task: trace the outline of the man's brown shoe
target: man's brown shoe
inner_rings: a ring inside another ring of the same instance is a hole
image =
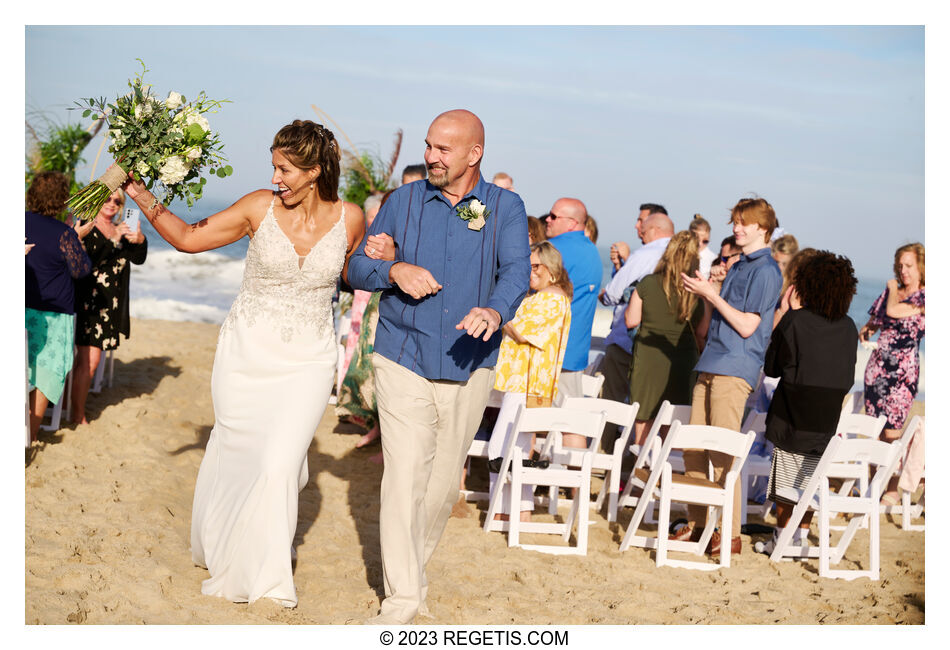
[[[721,546],[721,538],[719,530],[713,532],[710,543],[710,549],[709,551],[710,555],[719,555]],[[731,554],[741,554],[741,536],[734,536],[731,541]]]
[[[692,527],[687,524],[683,526],[675,533],[669,535],[669,540],[676,541],[680,541],[699,542],[704,529],[699,527],[695,528]]]

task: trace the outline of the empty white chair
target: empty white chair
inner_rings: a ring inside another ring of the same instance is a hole
[[[599,510],[607,502],[607,522],[616,521],[620,489],[619,490],[622,457],[634,428],[634,423],[639,407],[638,402],[631,405],[611,400],[589,397],[591,398],[568,398],[563,404],[563,408],[603,413],[607,422],[620,426],[620,435],[614,444],[613,453],[603,453],[597,448],[593,449],[592,469],[605,471],[604,483],[593,506]]]
[[[907,424],[900,439],[902,451],[890,472],[890,476],[898,475],[901,479],[898,483],[898,491],[901,497],[901,505],[887,505],[882,503],[880,509],[882,514],[901,515],[901,528],[905,530],[918,531],[923,531],[925,526],[910,523],[912,519],[920,517],[923,512],[923,503],[911,504],[912,492],[917,488],[916,472],[912,469],[906,472],[905,467],[910,456],[917,455],[921,459],[920,463],[919,478],[923,478],[922,461],[924,454],[924,419],[920,416],[914,416]]]
[[[656,547],[656,564],[692,569],[711,570],[730,566],[732,530],[732,508],[742,465],[755,438],[754,432],[742,433],[723,428],[706,425],[684,425],[676,420],[670,428],[653,470],[647,480],[642,498],[655,494],[659,502],[658,533],[652,545]],[[732,456],[733,460],[726,472],[722,486],[715,482],[712,464],[708,464],[707,478],[696,478],[674,473],[669,460],[672,450],[694,449],[714,451]],[[668,540],[671,504],[675,502],[707,506],[708,515],[704,532],[698,542]],[[712,563],[669,559],[669,550],[683,550],[698,555],[703,553],[708,544],[717,520],[721,521],[721,536],[720,563]],[[630,525],[621,546],[622,550],[629,547],[637,530]],[[645,507],[645,503],[639,503],[638,510]]]
[[[691,411],[691,405],[673,405],[664,399],[659,409],[651,427],[643,441],[642,445],[631,444],[629,448],[636,456],[636,460],[623,491],[618,501],[619,507],[636,507],[639,501],[638,497],[633,494],[634,488],[642,490],[649,468],[653,467],[651,456],[655,442],[660,442],[655,446],[657,450],[663,446],[659,435],[662,427],[671,425],[674,421],[689,422]],[[675,471],[681,474],[684,470],[681,455],[669,459]],[[656,523],[652,516],[653,506],[648,504],[649,509],[645,514],[647,522]]]
[[[585,397],[599,397],[604,380],[604,375],[598,375],[594,376],[586,374],[581,374],[582,390],[582,395]]]
[[[790,558],[819,558],[819,576],[851,580],[860,577],[867,577],[874,581],[879,579],[880,524],[879,505],[883,486],[889,478],[888,470],[901,452],[901,440],[891,443],[865,438],[847,438],[837,433],[829,443],[811,478],[802,490],[782,488],[777,494],[796,503],[789,521],[778,538],[769,559],[775,561]],[[866,570],[849,570],[831,569],[831,565],[840,563],[858,528],[864,520],[869,520],[869,561]],[[829,479],[838,478],[837,473],[850,464],[861,464],[867,467],[876,466],[874,475],[860,495],[832,492]],[[792,538],[808,508],[818,511],[819,548],[792,544]],[[831,516],[836,513],[860,515],[851,518],[836,545],[830,544]]]
[[[882,430],[886,425],[886,416],[882,415],[875,417],[860,413],[842,413],[835,431],[846,438],[856,438],[878,439]],[[844,479],[838,493],[847,494],[857,485],[858,492],[862,493],[866,490],[869,479],[869,468],[863,462],[847,462],[836,468],[834,477]],[[861,528],[867,528],[868,523],[866,519],[862,519]],[[841,530],[841,525],[834,528]]]
[[[524,467],[525,456],[515,443],[519,433],[525,432],[552,431],[578,434],[593,438],[598,444],[605,420],[604,414],[563,408],[527,408],[520,406],[511,433],[508,437],[500,470],[491,494],[483,530],[508,530],[508,547],[519,546],[526,549],[557,554],[577,554],[586,555],[588,534],[588,514],[586,505],[582,511],[580,504],[587,504],[589,500],[590,480],[593,454],[588,451],[575,449],[553,456],[551,467]],[[564,523],[534,522],[520,522],[521,488],[523,484],[548,485],[554,494],[561,487],[578,489],[577,496]],[[577,527],[576,546],[521,545],[519,537],[522,532],[558,534],[567,542],[576,521]],[[495,520],[494,515],[502,510],[501,502],[504,485],[509,485],[509,522]],[[579,461],[579,468],[571,468],[566,465]]]
[[[472,457],[488,459],[488,448],[489,440],[485,439],[473,439],[468,451],[465,466],[465,475],[468,476],[470,472]],[[474,491],[463,488],[461,493],[467,501],[478,501],[488,499],[490,493],[479,491]],[[500,408],[504,393],[492,388],[486,407]]]

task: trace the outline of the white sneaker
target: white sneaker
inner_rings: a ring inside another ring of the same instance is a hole
[[[771,555],[774,550],[776,541],[774,537],[766,542],[759,541],[755,543],[753,548],[756,553]]]

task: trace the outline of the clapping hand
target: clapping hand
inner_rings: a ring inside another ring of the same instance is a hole
[[[457,330],[466,330],[468,335],[478,338],[481,337],[483,341],[488,341],[493,334],[498,330],[501,322],[500,314],[493,309],[488,308],[474,307],[456,326]]]
[[[695,271],[695,276],[691,277],[684,273],[681,273],[684,288],[691,293],[693,293],[707,300],[709,300],[719,293],[716,287],[709,281],[703,278],[699,271]]]

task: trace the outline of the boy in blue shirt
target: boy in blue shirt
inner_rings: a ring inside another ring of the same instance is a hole
[[[771,333],[774,310],[782,285],[782,275],[771,255],[769,240],[778,223],[772,206],[763,198],[740,199],[732,211],[730,220],[737,245],[742,251],[741,257],[729,271],[719,291],[697,272],[694,277],[682,275],[685,289],[704,298],[707,312],[699,330],[708,322],[707,342],[696,368],[699,375],[694,389],[690,424],[712,425],[739,431],[746,401],[757,381]],[[683,452],[686,475],[701,478],[707,477],[707,462],[713,463],[715,480],[722,485],[731,457],[717,452],[689,450]],[[674,539],[698,541],[705,525],[705,506],[689,506],[689,524],[675,535]],[[733,496],[731,553],[741,553],[741,490],[737,485]],[[710,554],[718,554],[722,542],[717,530],[710,541]]]

